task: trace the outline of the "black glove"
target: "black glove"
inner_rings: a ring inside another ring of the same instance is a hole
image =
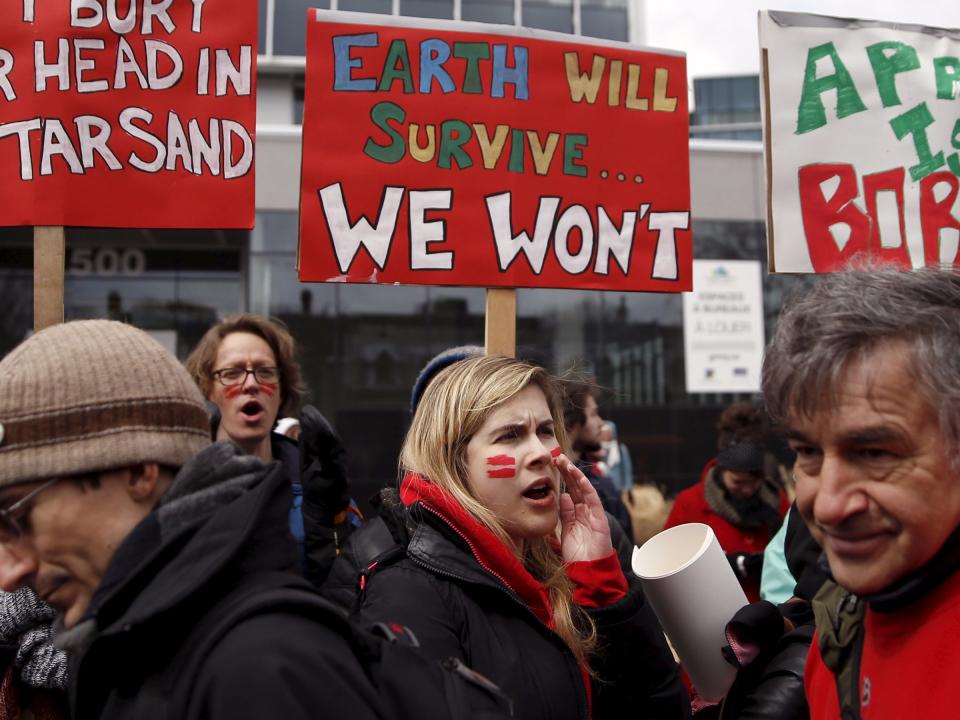
[[[210,428],[212,441],[216,442],[218,428],[222,418],[220,410],[218,405],[212,401],[206,399],[205,403],[207,411],[210,417]]]
[[[724,657],[730,664],[739,669],[749,664],[759,657],[764,656],[773,651],[786,629],[783,617],[776,606],[766,600],[744,606],[738,611],[727,625],[725,631],[728,644],[721,649]]]
[[[313,406],[305,405],[300,414],[301,432],[299,442],[301,478],[304,495],[304,512],[309,514],[314,522],[332,526],[337,515],[347,507],[350,497],[345,460],[345,450],[340,439],[324,416]]]
[[[745,580],[751,578],[759,579],[762,570],[763,560],[763,553],[726,553],[727,559],[734,571],[741,580]]]

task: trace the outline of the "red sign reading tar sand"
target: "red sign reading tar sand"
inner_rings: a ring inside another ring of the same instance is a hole
[[[0,225],[68,225],[126,227],[252,227],[254,211],[255,62],[256,58],[257,6],[255,0],[4,0],[0,5],[0,179]]]
[[[690,290],[692,254],[685,63],[683,55],[640,50],[621,43],[584,42],[582,38],[488,25],[392,19],[387,26],[374,16],[310,10],[307,32],[307,61],[303,139],[299,273],[301,280],[418,284],[674,291]]]

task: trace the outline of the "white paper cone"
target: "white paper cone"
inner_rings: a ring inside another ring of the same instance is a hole
[[[711,528],[702,523],[690,523],[667,529],[633,550],[632,569],[640,579],[644,592],[700,697],[708,701],[718,701],[725,695],[735,678],[736,670],[722,656],[721,648],[726,644],[724,629],[735,613],[747,603],[746,597]]]

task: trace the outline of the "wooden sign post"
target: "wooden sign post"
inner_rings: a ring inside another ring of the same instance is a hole
[[[64,319],[65,234],[63,226],[34,226],[34,332],[55,324],[62,323]]]
[[[514,357],[516,353],[516,289],[490,288],[486,294],[485,341],[485,350],[487,354],[496,354]]]

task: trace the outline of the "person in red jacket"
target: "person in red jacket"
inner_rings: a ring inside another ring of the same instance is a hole
[[[790,503],[776,482],[764,476],[765,449],[757,440],[743,439],[725,448],[705,467],[700,480],[697,484],[679,493],[666,523],[666,528],[687,523],[702,523],[711,526],[751,602],[759,601],[759,585],[763,550],[780,525]]]
[[[796,461],[797,509],[824,551],[833,580],[846,595],[816,605],[817,631],[807,662],[805,682],[811,720],[937,718],[957,717],[956,677],[960,676],[960,452],[960,276],[954,271],[867,268],[823,277],[802,297],[785,307],[764,359],[762,387],[769,411],[786,426]]]

